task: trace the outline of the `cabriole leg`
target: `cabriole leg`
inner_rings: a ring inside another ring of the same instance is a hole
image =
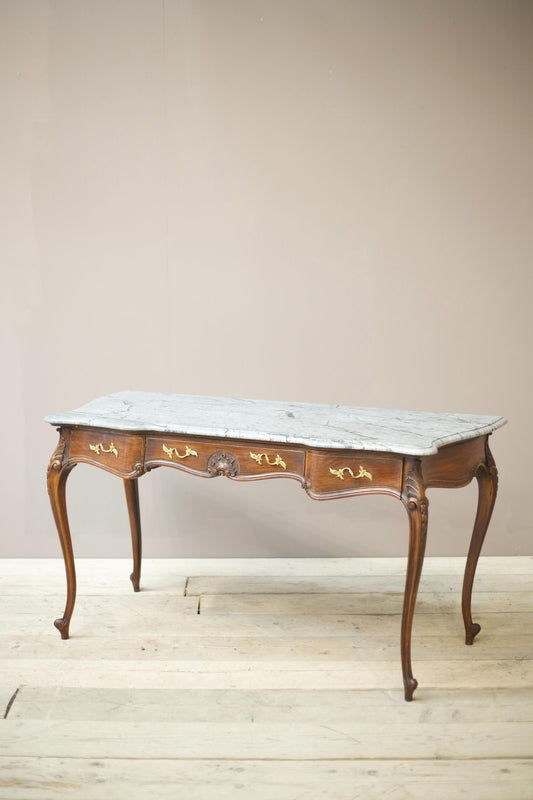
[[[401,654],[405,701],[411,701],[418,682],[413,676],[411,658],[411,639],[413,618],[419,584],[423,565],[426,543],[428,516],[428,503],[425,493],[420,466],[420,462],[414,461],[406,465],[406,477],[402,499],[407,509],[409,520],[409,547],[401,630]]]
[[[480,624],[472,622],[471,607],[471,600],[473,584],[478,560],[488,527],[496,498],[498,483],[498,475],[495,463],[487,442],[486,447],[486,462],[478,468],[476,475],[479,491],[477,512],[465,570],[462,595],[462,610],[465,629],[465,641],[466,645],[472,645],[475,637],[481,629]]]
[[[54,625],[59,630],[62,639],[69,639],[69,626],[74,607],[76,594],[76,579],[74,559],[66,505],[65,491],[67,479],[75,464],[63,465],[63,455],[65,447],[65,440],[60,433],[60,440],[48,467],[47,484],[52,509],[60,541],[66,571],[67,589],[67,598],[63,617],[55,620]]]
[[[124,484],[130,523],[133,553],[133,571],[130,576],[133,585],[134,591],[138,592],[140,589],[140,581],[142,550],[142,542],[139,501],[138,482],[136,477],[131,479],[124,479]]]

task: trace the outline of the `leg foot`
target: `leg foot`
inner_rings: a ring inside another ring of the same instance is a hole
[[[418,681],[412,677],[404,680],[404,694],[405,700],[409,702],[413,700],[413,694],[416,689],[418,685]]]
[[[465,645],[472,645],[476,636],[481,630],[481,626],[477,623],[471,623],[469,628],[466,629],[465,634]]]
[[[69,639],[69,627],[70,619],[60,618],[54,621],[54,626],[59,630],[62,639]]]
[[[139,593],[140,589],[140,580],[142,553],[142,542],[139,501],[138,482],[136,477],[131,479],[124,479],[124,485],[127,503],[131,531],[133,555],[133,571],[130,576],[134,591]]]
[[[407,509],[409,520],[409,548],[401,630],[401,653],[405,701],[411,701],[418,684],[412,673],[411,654],[411,636],[415,604],[422,570],[426,544],[428,513],[428,503],[425,492],[420,462],[414,460],[407,465],[406,476],[402,493],[402,499]]]
[[[462,609],[465,631],[465,641],[466,645],[472,645],[475,637],[481,629],[480,624],[472,622],[471,604],[472,589],[478,560],[491,517],[497,493],[498,477],[496,466],[492,457],[487,441],[485,448],[487,461],[478,468],[476,475],[479,489],[478,504],[474,527],[465,569],[462,597]]]

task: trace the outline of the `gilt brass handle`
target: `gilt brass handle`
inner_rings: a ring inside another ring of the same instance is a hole
[[[95,445],[89,445],[90,449],[98,455],[102,453],[113,453],[118,458],[118,451],[113,442],[112,441],[106,450],[104,443],[99,443]]]
[[[162,446],[165,453],[167,454],[168,458],[172,460],[174,453],[177,458],[183,459],[192,456],[198,457],[198,453],[193,449],[188,446],[185,447],[185,454],[180,454],[177,449],[172,447],[168,447],[163,444]]]
[[[264,458],[267,464],[271,466],[279,466],[285,470],[286,468],[286,463],[284,462],[279,454],[276,454],[274,460],[271,462],[267,453],[261,453],[255,454],[250,451],[250,455],[252,459],[256,461],[260,465],[262,465],[262,459]]]
[[[373,477],[372,474],[364,469],[362,466],[359,466],[359,470],[358,474],[354,474],[351,468],[345,467],[340,469],[336,469],[330,468],[330,473],[342,480],[344,480],[344,472],[347,471],[353,479],[366,478],[372,481]]]

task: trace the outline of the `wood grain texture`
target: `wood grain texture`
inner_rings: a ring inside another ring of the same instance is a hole
[[[0,670],[7,693],[20,688],[7,720],[0,720],[0,800],[137,800],[151,795],[164,800],[184,795],[199,800],[242,797],[270,800],[382,798],[407,799],[530,800],[533,775],[533,597],[526,587],[532,559],[481,559],[480,567],[485,583],[480,605],[485,629],[474,648],[464,647],[458,594],[460,562],[429,558],[418,602],[427,611],[416,615],[413,651],[421,684],[416,702],[406,704],[398,684],[397,652],[403,593],[396,592],[390,614],[366,612],[384,603],[393,582],[379,592],[368,583],[368,594],[337,592],[347,573],[368,581],[368,571],[351,559],[342,565],[339,560],[275,564],[275,560],[221,562],[218,577],[212,560],[206,564],[214,594],[202,594],[202,603],[234,602],[240,613],[197,614],[199,595],[183,596],[187,573],[174,585],[167,561],[148,563],[154,587],[132,598],[125,560],[81,564],[81,571],[103,581],[103,592],[80,597],[75,635],[63,643],[48,626],[49,613],[63,594],[57,562],[11,563],[1,564],[2,615],[7,619],[0,638]],[[367,562],[371,576],[397,582],[404,559]],[[501,591],[498,564],[523,583],[519,589]],[[272,593],[277,571],[290,585],[290,593]],[[122,579],[125,594],[108,594],[105,585]],[[227,595],[224,582],[240,581],[240,593]],[[36,596],[31,571],[43,580],[43,594]],[[56,583],[55,594],[46,594],[47,569]],[[344,603],[359,614],[333,612]],[[198,568],[198,561],[181,561],[178,565]]]
[[[202,723],[93,721],[89,727],[85,721],[12,719],[0,722],[0,756],[20,757],[29,756],[82,758],[90,751],[94,759],[108,758],[179,759],[185,758],[318,759],[379,759],[383,751],[383,738],[387,737],[389,757],[397,759],[488,758],[496,754],[504,758],[526,758],[530,756],[533,737],[533,722],[478,723],[474,726],[458,723],[413,725],[409,723],[385,724],[350,722],[329,725],[326,721],[314,724],[306,723],[283,724],[273,723]]]
[[[304,659],[317,664],[366,661],[397,662],[399,624],[388,640],[378,638],[371,632],[355,634],[353,640],[341,636],[267,637],[241,634],[236,625],[233,631],[225,630],[222,624],[220,634],[182,634],[181,624],[169,628],[170,635],[148,635],[141,645],[138,637],[126,636],[117,631],[106,639],[105,653],[101,641],[84,635],[76,643],[76,647],[61,648],[61,642],[56,638],[25,635],[17,638],[0,636],[0,650],[14,660],[34,658],[38,661],[63,657],[66,663],[88,659],[122,659],[127,661],[141,659],[188,661],[192,660],[221,661],[236,661],[247,659],[259,662],[299,662]],[[464,661],[471,664],[500,659],[533,660],[533,640],[529,637],[519,643],[513,636],[501,636],[497,642],[489,641],[474,654],[465,647],[459,636],[418,635],[413,651],[419,661]]]
[[[54,625],[59,631],[62,639],[69,639],[69,626],[74,607],[76,595],[76,573],[66,502],[66,483],[69,475],[76,463],[69,463],[67,454],[70,444],[70,431],[66,435],[60,430],[58,443],[49,463],[47,474],[47,487],[53,515],[57,530],[64,562],[67,586],[67,594],[63,616],[55,620]]]
[[[405,574],[400,575],[368,575],[312,577],[258,576],[225,576],[193,575],[187,580],[186,595],[247,594],[342,594],[403,592],[405,581]],[[495,588],[493,577],[489,575],[478,575],[476,580],[477,591],[504,592],[526,591],[532,588],[532,580],[529,574],[500,575],[499,585]],[[462,585],[462,575],[428,575],[424,572],[419,587],[419,595],[427,591],[447,593],[456,595],[460,594]]]
[[[403,465],[402,459],[386,454],[379,454],[365,462],[369,468],[362,480],[372,482],[371,489],[350,486],[348,482],[340,491],[332,487],[335,479],[344,481],[344,470],[353,465],[353,452],[343,458],[343,453],[322,451],[309,455],[304,447],[291,447],[273,442],[247,442],[222,439],[189,438],[154,434],[134,433],[91,427],[61,428],[59,444],[52,457],[49,472],[49,484],[54,513],[65,561],[67,580],[67,601],[63,617],[55,622],[63,638],[68,638],[76,594],[76,576],[63,484],[70,469],[80,461],[98,466],[124,478],[132,538],[134,567],[131,577],[135,591],[139,591],[141,564],[141,535],[137,477],[147,470],[164,465],[174,466],[204,477],[223,475],[239,480],[285,477],[297,478],[312,497],[322,499],[371,491],[399,494]],[[333,459],[341,458],[335,467],[341,470],[340,477],[332,474]]]
[[[200,610],[202,614],[288,614],[292,615],[305,614],[323,615],[352,614],[397,614],[401,612],[403,597],[402,592],[390,593],[352,594],[323,594],[300,595],[294,594],[200,595]],[[479,608],[485,613],[489,612],[493,613],[505,610],[514,612],[529,611],[533,606],[533,591],[520,591],[516,592],[481,592],[476,595]],[[420,594],[417,604],[417,617],[427,614],[454,613],[460,614],[460,598],[449,592],[426,592]]]
[[[402,557],[252,558],[186,558],[144,559],[143,563],[150,576],[152,585],[163,586],[176,576],[211,576],[217,579],[228,575],[237,580],[255,577],[313,577],[321,580],[333,577],[399,576],[405,580],[406,557]],[[46,560],[46,571],[42,574],[43,560],[31,558],[5,559],[6,569],[0,582],[0,597],[4,592],[4,587],[14,586],[18,580],[49,581],[64,580],[64,564],[60,558]],[[492,581],[491,590],[497,591],[499,582],[507,576],[522,575],[533,576],[533,556],[485,556],[481,555],[476,573],[478,577],[485,574]],[[80,582],[84,574],[90,582],[96,579],[104,581],[110,588],[128,569],[129,559],[78,558]],[[425,560],[423,576],[433,576],[445,578],[449,576],[464,576],[465,556],[432,557]],[[498,575],[498,584],[494,580],[494,575]]]
[[[332,661],[322,664],[307,660],[262,662],[249,658],[222,661],[161,659],[71,659],[66,670],[64,658],[49,658],[40,660],[37,671],[35,658],[13,659],[3,657],[0,662],[4,682],[20,685],[84,687],[98,685],[114,688],[129,686],[133,689],[141,688],[176,689],[331,689],[346,690],[384,689],[395,693],[398,698],[403,697],[403,691],[398,688],[398,665],[385,661]],[[533,665],[531,660],[518,660],[456,661],[450,658],[445,661],[420,662],[419,670],[426,688],[417,692],[420,698],[429,703],[434,689],[451,689],[455,686],[470,690],[481,688],[512,688],[518,685],[533,687]]]
[[[484,458],[475,469],[475,474],[478,484],[479,493],[477,510],[472,537],[468,553],[465,571],[462,594],[462,610],[465,629],[465,641],[466,645],[472,645],[481,628],[480,623],[474,623],[472,619],[471,607],[472,589],[478,561],[491,517],[496,498],[498,486],[498,474],[495,463],[489,448],[488,437],[485,441],[485,454]]]
[[[70,433],[69,463],[76,463],[81,462],[91,464],[124,478],[130,478],[140,475],[144,470],[144,436],[140,435],[119,433],[115,430],[110,430],[90,428],[86,429],[73,428]],[[102,444],[104,449],[97,452],[93,449]]]
[[[67,639],[76,596],[75,565],[66,507],[64,485],[69,471],[79,460],[101,467],[124,478],[132,539],[134,568],[131,577],[135,592],[139,592],[141,565],[141,532],[137,477],[148,470],[165,465],[173,466],[203,477],[225,476],[234,480],[273,479],[279,477],[296,478],[312,499],[323,500],[362,494],[391,494],[402,500],[407,511],[409,523],[409,541],[400,638],[400,651],[405,698],[409,702],[418,684],[412,673],[411,641],[415,606],[424,560],[428,523],[427,485],[460,486],[476,474],[480,488],[478,509],[466,564],[462,595],[462,608],[467,644],[471,644],[481,626],[471,618],[471,599],[474,576],[496,495],[497,471],[488,446],[488,431],[472,438],[447,448],[416,457],[390,446],[383,448],[342,449],[304,444],[289,446],[268,436],[268,448],[262,437],[248,441],[242,432],[231,434],[230,427],[216,437],[158,434],[145,425],[133,431],[100,428],[95,418],[89,418],[84,426],[66,425],[60,429],[60,439],[48,468],[48,488],[65,563],[67,583],[67,598],[63,617],[54,622],[63,639]],[[132,410],[124,398],[118,399],[120,421]],[[160,411],[173,401],[151,396]],[[439,440],[440,446],[451,440],[445,436]],[[286,406],[287,420],[295,417]]]
[[[179,437],[166,434],[146,436],[146,468],[150,469],[156,466],[170,466],[205,477],[213,477],[208,468],[210,457],[218,451],[222,450],[235,458],[238,464],[238,471],[234,478],[245,479],[280,477],[290,477],[304,480],[305,448],[290,447],[285,444],[278,444],[270,442],[246,442],[241,444],[231,440],[225,440]],[[257,456],[263,455],[260,463],[252,457],[252,453]],[[283,464],[275,465],[276,460],[281,460]]]
[[[130,576],[133,586],[134,591],[140,591],[140,579],[142,555],[142,538],[139,501],[138,478],[124,479],[124,485],[131,533],[132,541],[133,563],[133,570]]]
[[[121,635],[126,640],[129,635],[152,637],[156,631],[159,637],[172,636],[179,632],[188,636],[258,636],[264,638],[346,637],[375,637],[376,629],[391,642],[395,642],[399,631],[400,602],[395,613],[365,613],[362,607],[358,613],[320,613],[321,609],[316,600],[322,599],[327,605],[328,595],[314,596],[315,605],[308,608],[295,592],[285,598],[288,606],[281,606],[282,613],[276,613],[276,607],[258,609],[247,604],[245,594],[234,598],[240,605],[240,613],[216,613],[211,606],[211,612],[198,614],[198,597],[181,597],[169,591],[167,597],[162,590],[152,595],[142,592],[143,601],[142,608],[130,602],[131,588],[128,583],[128,595],[92,596],[89,604],[80,601],[77,613],[77,637],[90,637],[96,622],[100,619],[97,641],[105,637]],[[49,616],[62,598],[54,596],[20,600],[21,594],[2,599],[2,609],[6,616],[2,626],[2,634],[17,640],[24,636],[38,636],[47,646],[51,636],[56,638],[49,625]],[[514,606],[508,606],[509,611],[486,612],[485,620],[490,629],[490,636],[481,635],[480,641],[486,646],[495,647],[499,637],[526,635],[533,635],[533,611],[516,611]],[[418,615],[416,621],[417,640],[423,636],[452,637],[461,642],[460,612],[458,607],[453,610]],[[296,597],[301,614],[288,613],[286,609]],[[201,601],[208,608],[211,599],[206,595]],[[522,608],[528,607],[525,600]]]
[[[416,703],[410,706],[404,703],[398,693],[384,690],[257,690],[171,690],[94,687],[45,687],[23,686],[9,718],[32,719],[98,720],[133,721],[275,723],[312,722],[321,723],[326,718],[329,723],[352,722],[355,707],[359,723],[419,724],[425,723],[533,722],[533,688],[524,687],[508,689],[473,689],[468,700],[454,695],[452,690],[433,691],[431,707]]]
[[[234,800],[238,797],[260,800],[318,800],[327,797],[339,800],[426,800],[429,794],[433,800],[531,800],[530,786],[533,779],[533,765],[529,759],[427,760],[305,760],[163,759],[158,760],[69,758],[0,757],[0,800],[115,800],[144,800],[155,795],[160,800],[179,797],[186,791],[187,800]]]
[[[488,437],[484,436],[478,438],[444,446],[435,454],[424,457],[421,462],[424,482],[426,488],[434,487],[447,488],[457,488],[467,485],[474,477],[480,464],[484,464],[486,455],[485,450]]]
[[[370,453],[363,451],[324,451],[309,449],[307,454],[306,475],[306,492],[314,499],[330,499],[361,494],[384,493],[399,497],[401,492],[403,461],[402,457],[393,455]],[[330,470],[342,473],[342,478]],[[362,469],[365,473],[357,477]]]
[[[405,697],[406,701],[412,701],[414,692],[418,685],[418,681],[413,677],[411,658],[411,641],[414,612],[423,565],[425,552],[428,522],[428,501],[425,495],[425,489],[420,461],[412,459],[406,459],[402,487],[402,500],[407,510],[409,521],[409,543],[405,590],[404,594],[403,603],[400,646]]]

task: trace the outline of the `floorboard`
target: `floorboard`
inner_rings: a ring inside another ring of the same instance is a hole
[[[0,757],[0,796],[5,800],[111,800],[145,800],[149,798],[186,798],[190,800],[229,800],[253,798],[257,800],[359,800],[428,800],[462,800],[531,800],[532,764],[530,759],[428,760],[317,760],[313,761],[283,760],[211,760],[136,759],[50,758],[34,757]]]
[[[0,800],[104,800],[185,797],[189,800],[329,800],[420,799],[531,800],[533,777],[533,557],[497,558],[481,558],[474,591],[474,617],[483,627],[473,647],[465,647],[460,608],[463,559],[426,559],[413,632],[413,669],[420,683],[413,704],[404,703],[399,660],[399,635],[405,559],[226,559],[145,560],[140,594],[131,592],[129,560],[79,560],[79,590],[69,641],[61,641],[51,622],[61,614],[65,597],[64,567],[60,560],[10,560],[2,562],[0,589]]]

